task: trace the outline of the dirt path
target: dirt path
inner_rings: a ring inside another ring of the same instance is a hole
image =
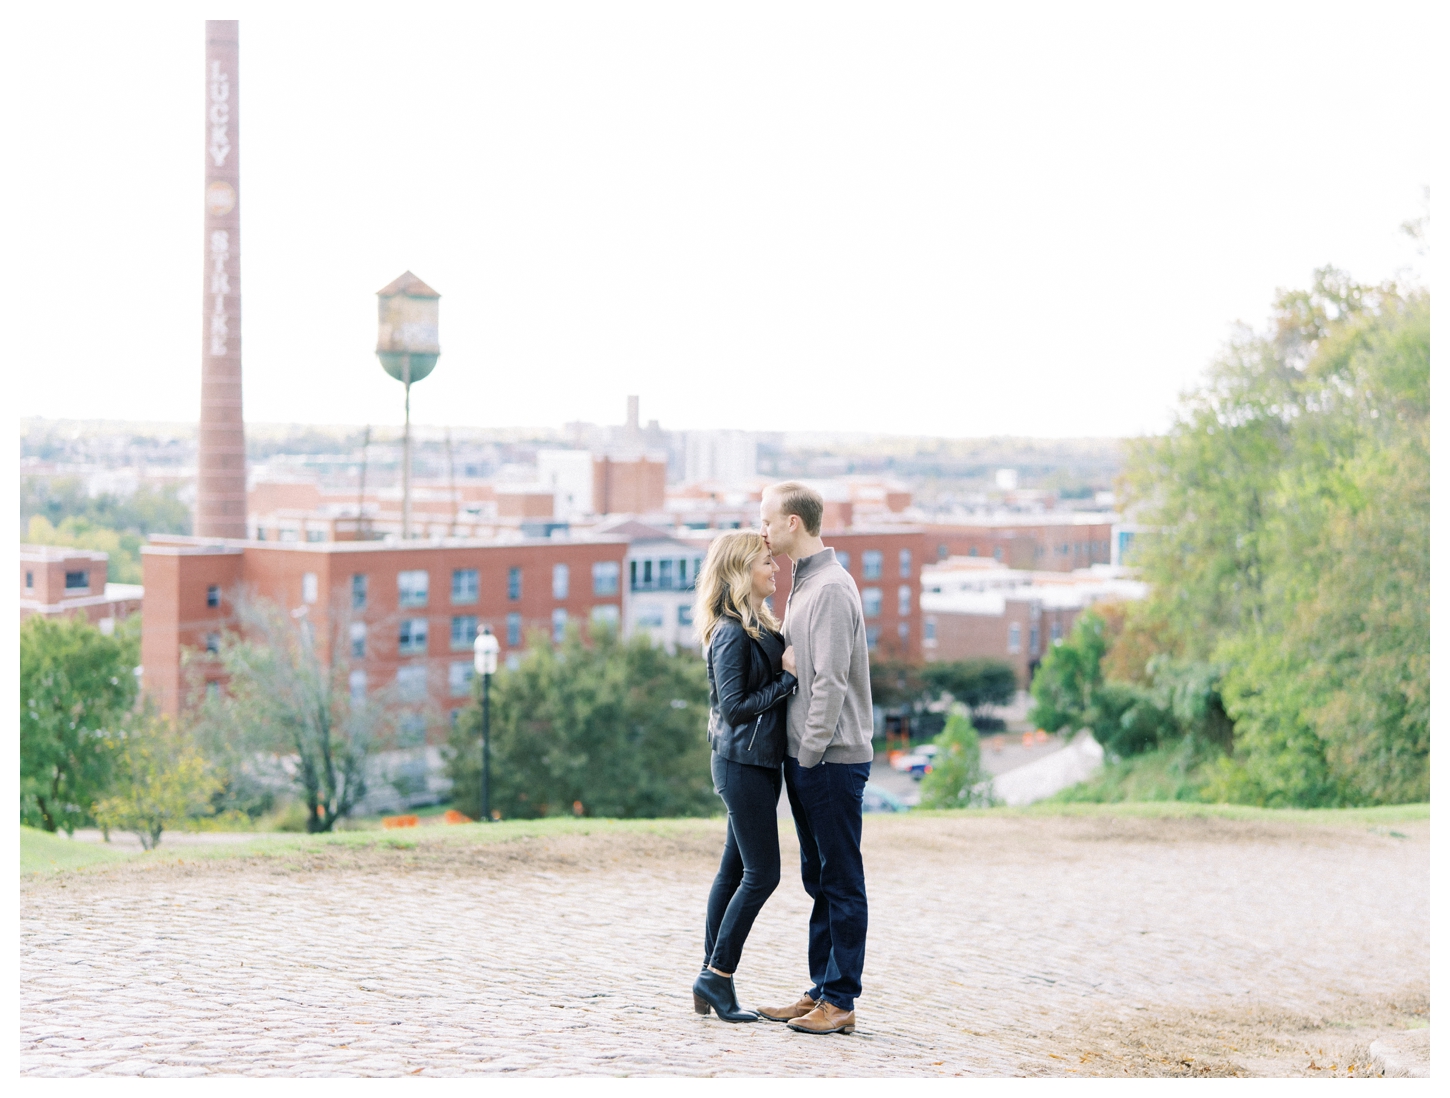
[[[699,926],[721,834],[716,822],[662,836],[619,833],[462,847],[421,840],[415,849],[336,849],[285,858],[133,864],[25,882],[21,892],[21,1072],[31,1075],[135,1074],[364,1075],[520,1073],[819,1075],[1339,1075],[1364,1073],[1370,1039],[1428,1019],[1429,825],[1383,830],[1192,820],[871,817],[865,840],[872,920],[857,1034],[814,1039],[773,1024],[729,1025],[692,1014],[688,986],[700,963]],[[794,834],[783,834],[785,879],[759,919],[736,980],[744,1003],[790,1001],[803,989],[807,901],[795,877]]]

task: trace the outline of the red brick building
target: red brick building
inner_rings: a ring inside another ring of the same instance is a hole
[[[593,509],[596,514],[642,514],[660,511],[665,507],[667,463],[647,456],[630,459],[596,455],[593,460]]]
[[[1050,516],[1014,517],[971,524],[931,524],[920,527],[927,539],[932,560],[943,560],[955,556],[992,558],[1016,570],[1067,571],[1111,562],[1112,522],[1100,516]]]
[[[626,539],[557,540],[537,539],[500,543],[455,539],[408,545],[391,542],[268,543],[156,537],[142,552],[147,591],[143,620],[143,688],[169,713],[185,702],[181,663],[186,648],[206,652],[229,626],[234,599],[243,591],[275,601],[281,608],[310,622],[324,658],[330,658],[332,643],[344,643],[354,691],[396,685],[400,695],[445,711],[465,705],[470,697],[473,641],[479,628],[488,625],[499,639],[504,659],[519,652],[532,632],[540,629],[561,640],[568,621],[621,620]]]
[[[20,584],[19,609],[20,620],[36,614],[48,616],[68,616],[77,612],[84,613],[88,620],[106,630],[117,620],[140,611],[143,604],[143,588],[138,585],[107,583],[108,553],[77,548],[23,544],[20,548],[19,580]]]

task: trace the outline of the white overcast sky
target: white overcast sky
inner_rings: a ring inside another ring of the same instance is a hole
[[[621,421],[627,393],[666,428],[731,427],[953,435],[1122,435],[1163,430],[1179,391],[1193,383],[1238,320],[1262,323],[1277,287],[1303,286],[1327,262],[1374,281],[1420,261],[1398,226],[1423,212],[1422,188],[1431,182],[1431,8],[1419,5],[1175,6],[1173,15],[1114,5],[561,5],[475,6],[468,22],[430,5],[238,5],[212,15],[239,16],[244,381],[249,420],[329,423],[400,423],[402,394],[375,359],[376,291],[408,268],[441,292],[441,362],[413,396],[417,422],[491,426]],[[204,8],[131,6],[149,18],[6,23],[3,51],[8,348],[22,415],[183,420],[197,417],[201,339]]]

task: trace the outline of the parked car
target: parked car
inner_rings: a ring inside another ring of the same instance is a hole
[[[910,775],[918,780],[931,770],[932,759],[930,755],[914,752],[907,754],[900,754],[891,759],[890,765],[896,770]]]
[[[869,782],[864,786],[862,808],[863,812],[901,812],[906,810],[906,805],[896,796],[878,785]]]

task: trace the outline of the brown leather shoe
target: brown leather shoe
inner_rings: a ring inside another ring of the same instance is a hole
[[[849,1034],[854,1032],[855,1016],[853,1011],[844,1011],[822,999],[811,1011],[788,1022],[789,1027],[797,1031],[818,1034],[838,1033]]]
[[[802,1017],[812,1011],[817,1006],[817,1001],[807,994],[802,996],[797,1002],[788,1006],[776,1008],[756,1008],[756,1012],[764,1019],[775,1021],[785,1022]]]

